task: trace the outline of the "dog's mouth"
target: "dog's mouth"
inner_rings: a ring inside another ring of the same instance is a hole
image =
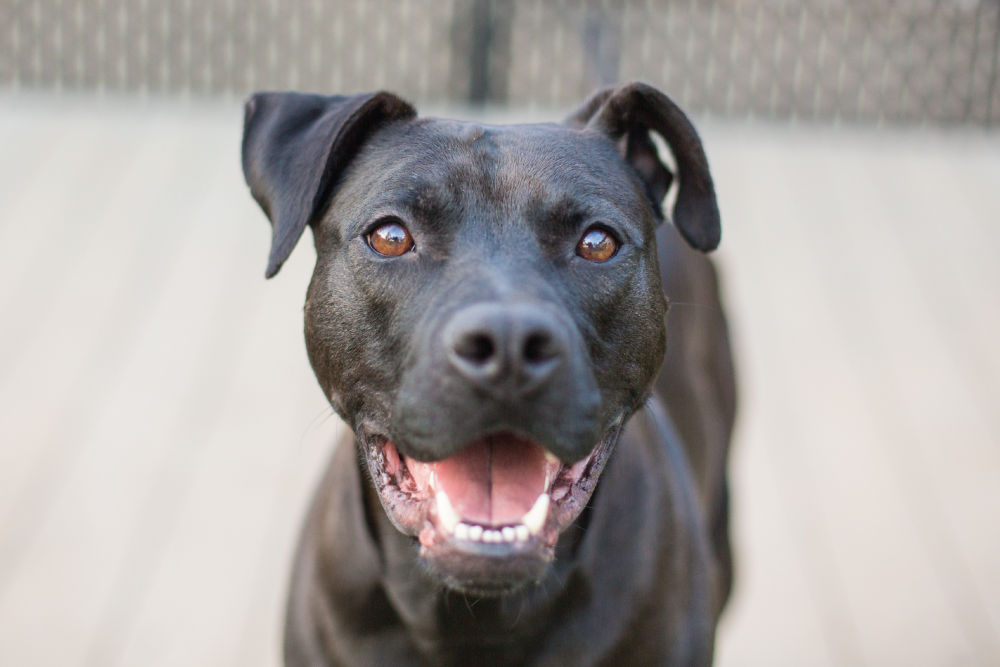
[[[475,440],[450,457],[434,462],[422,462],[402,454],[386,436],[361,433],[371,477],[388,517],[401,532],[418,538],[421,555],[449,586],[460,590],[485,593],[506,591],[540,578],[552,558],[560,535],[576,519],[587,504],[621,429],[620,418],[583,459],[565,464],[539,444],[515,433],[501,432]]]

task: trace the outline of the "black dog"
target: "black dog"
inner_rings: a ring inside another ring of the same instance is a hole
[[[285,660],[292,665],[536,664],[541,665],[699,665],[711,663],[715,624],[731,586],[725,466],[734,410],[734,385],[727,334],[711,263],[697,251],[713,250],[720,238],[718,209],[703,147],[687,118],[664,94],[641,83],[600,91],[562,124],[492,126],[418,117],[410,105],[389,93],[328,97],[290,93],[256,94],[246,104],[242,165],[253,194],[274,225],[267,277],[275,275],[307,226],[312,227],[318,258],[305,306],[306,346],[319,383],[353,435],[338,447],[306,522],[291,586],[285,641]],[[674,178],[658,157],[650,130],[669,143],[679,176],[673,226],[662,224],[661,204]],[[693,306],[667,320],[665,295]]]

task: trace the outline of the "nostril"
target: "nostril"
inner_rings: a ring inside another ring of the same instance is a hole
[[[526,362],[532,364],[536,364],[544,362],[557,356],[558,352],[551,336],[545,333],[532,333],[526,338],[523,349],[523,357]]]
[[[495,345],[491,337],[484,334],[470,334],[461,338],[455,345],[455,351],[459,356],[468,361],[478,364],[484,364],[490,360],[495,354]]]

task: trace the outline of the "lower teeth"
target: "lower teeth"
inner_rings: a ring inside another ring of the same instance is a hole
[[[457,540],[489,543],[516,542],[524,542],[530,538],[531,532],[527,526],[523,524],[504,526],[496,529],[464,523],[459,523],[454,528],[453,535]]]
[[[547,493],[540,494],[531,508],[522,518],[522,523],[495,528],[487,528],[480,525],[461,522],[445,491],[438,491],[435,496],[438,520],[445,533],[450,533],[458,540],[490,543],[513,542],[524,542],[541,531],[548,514],[550,499]]]

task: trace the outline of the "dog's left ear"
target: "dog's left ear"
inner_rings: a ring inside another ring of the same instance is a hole
[[[290,93],[256,93],[246,102],[242,150],[243,171],[252,194],[273,224],[272,241],[266,277],[274,276],[288,257],[307,225],[312,224],[324,211],[338,178],[366,139],[377,129],[390,121],[413,118],[416,114],[412,106],[394,95],[384,92],[347,96],[325,96]]]
[[[662,92],[644,83],[628,83],[615,88],[604,89],[596,93],[566,119],[566,125],[602,132],[617,144],[624,160],[635,169],[642,181],[655,213],[662,219],[661,202],[669,189],[673,176],[660,159],[649,132],[654,131],[662,137],[671,148],[679,173],[679,190],[673,213],[674,224],[692,247],[704,251],[714,250],[718,245],[721,237],[720,217],[713,184],[704,150],[696,131],[683,111]]]

